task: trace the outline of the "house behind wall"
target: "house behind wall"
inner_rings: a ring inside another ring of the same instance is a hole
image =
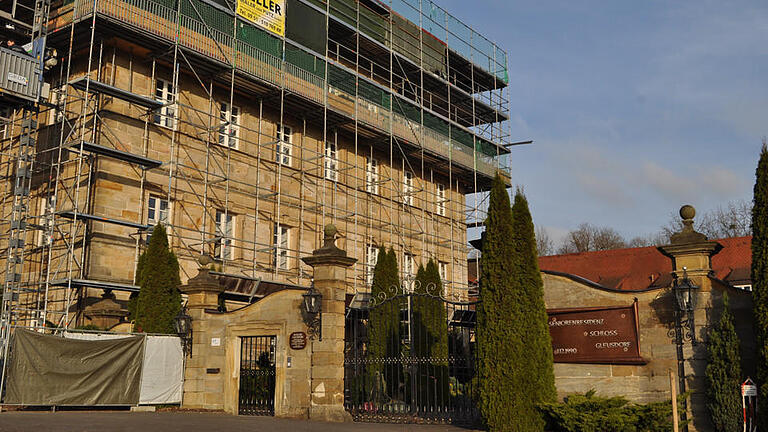
[[[287,1],[285,37],[270,33],[235,15],[231,4],[204,0],[77,0],[53,3],[50,16],[48,43],[63,55],[59,65],[45,73],[52,90],[37,116],[37,144],[26,218],[24,261],[11,320],[21,326],[87,324],[83,310],[107,290],[124,302],[136,290],[135,267],[155,222],[167,226],[170,245],[179,257],[183,281],[194,275],[198,254],[212,254],[217,272],[274,289],[284,286],[310,286],[312,270],[298,259],[320,246],[323,225],[333,222],[341,232],[340,246],[358,260],[348,279],[349,294],[368,291],[377,247],[394,247],[403,279],[415,275],[417,265],[433,257],[439,262],[450,295],[466,299],[467,221],[481,220],[482,195],[498,171],[507,180],[508,109],[506,53],[429,1]],[[23,110],[10,113],[3,138],[3,172],[10,178]],[[255,291],[231,289],[227,298],[236,301],[253,301]],[[10,214],[12,185],[5,183],[3,214]]]

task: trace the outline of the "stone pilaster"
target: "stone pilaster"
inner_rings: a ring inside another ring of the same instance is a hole
[[[338,230],[332,225],[327,225],[324,230],[324,245],[302,260],[314,269],[314,286],[322,295],[321,336],[322,340],[314,340],[312,344],[311,395],[309,414],[310,419],[335,422],[352,421],[351,417],[344,408],[344,365],[346,269],[357,261],[347,256],[346,252],[335,246],[335,238]]]
[[[180,287],[180,291],[187,295],[187,309],[191,318],[192,336],[192,344],[190,356],[186,361],[184,386],[183,407],[188,408],[222,409],[224,386],[220,376],[207,374],[206,369],[213,369],[224,370],[224,358],[223,347],[211,347],[209,342],[211,335],[210,323],[205,311],[217,310],[219,294],[225,290],[209,273],[207,266],[211,261],[210,257],[201,256],[199,262],[201,266],[196,276],[190,279],[186,285]]]

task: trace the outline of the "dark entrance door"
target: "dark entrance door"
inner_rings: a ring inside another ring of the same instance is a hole
[[[241,338],[240,376],[239,387],[239,415],[259,415],[270,416],[274,415],[275,375],[275,350],[276,338],[272,336],[250,336]]]

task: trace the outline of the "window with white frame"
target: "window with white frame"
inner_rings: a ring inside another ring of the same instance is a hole
[[[444,285],[446,284],[445,283],[448,279],[448,263],[443,261],[438,261],[438,270],[441,281],[442,280]]]
[[[65,87],[59,87],[57,88],[52,88],[50,91],[49,102],[52,107],[49,112],[49,116],[48,121],[51,124],[57,123],[63,121],[65,118],[65,114],[63,110],[64,106],[64,102],[66,98],[66,92]]]
[[[46,246],[52,243],[53,216],[55,211],[55,206],[56,200],[55,196],[48,196],[41,199],[39,213],[40,217],[39,222],[40,228],[37,239],[37,247]]]
[[[168,200],[150,194],[148,201],[148,225],[155,225],[160,222],[164,224],[168,223],[168,217],[169,205]]]
[[[239,107],[223,102],[219,104],[220,117],[219,144],[232,148],[237,148],[239,140],[240,111]]]
[[[447,200],[446,189],[443,184],[436,184],[436,213],[441,216],[446,216]]]
[[[409,292],[412,288],[412,283],[414,275],[415,259],[414,255],[409,253],[405,253],[403,263],[403,274],[404,286]]]
[[[276,161],[281,164],[291,166],[292,162],[292,131],[291,127],[283,125],[281,128],[278,124],[277,132],[276,155]]]
[[[338,181],[339,162],[338,159],[338,150],[336,142],[326,141],[325,146],[324,161],[324,165],[325,169],[324,174],[325,179],[333,181]]]
[[[413,205],[413,197],[414,191],[413,180],[413,173],[407,170],[404,170],[402,191],[403,195],[403,204]]]
[[[234,217],[232,214],[217,210],[216,215],[216,233],[215,231],[216,241],[214,249],[214,254],[217,259],[232,259],[232,249],[234,233]]]
[[[155,100],[156,100],[164,105],[155,111],[153,122],[158,125],[169,128],[175,129],[176,125],[175,116],[175,93],[172,82],[161,79],[157,79],[155,89]]]
[[[274,233],[275,259],[275,264],[278,269],[285,270],[289,270],[289,248],[290,230],[287,226],[275,224]]]
[[[365,272],[366,278],[366,283],[368,286],[372,286],[373,280],[375,267],[377,263],[378,255],[379,250],[377,246],[373,244],[368,244],[366,247],[366,265]]]
[[[368,193],[377,194],[379,193],[379,170],[378,161],[374,158],[368,156],[366,163],[366,190]]]

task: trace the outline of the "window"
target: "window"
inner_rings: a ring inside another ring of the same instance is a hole
[[[333,181],[338,181],[338,165],[337,144],[333,142],[326,141],[325,146],[324,164],[325,170],[324,175],[325,179]]]
[[[446,205],[447,201],[446,194],[446,190],[445,186],[441,184],[436,184],[436,213],[441,216],[446,216]]]
[[[48,196],[41,199],[39,213],[40,217],[39,221],[40,229],[37,239],[37,247],[52,245],[52,239],[53,217],[55,210],[55,205],[56,201],[55,196]]]
[[[63,110],[64,106],[64,102],[66,98],[66,91],[64,87],[59,87],[57,88],[52,88],[50,91],[49,103],[51,104],[51,108],[49,111],[49,116],[48,120],[49,124],[61,122],[65,119],[64,111]]]
[[[440,279],[445,283],[448,279],[448,263],[443,261],[438,261],[438,268]]]
[[[12,122],[13,110],[8,105],[4,107],[0,107],[0,139],[4,139],[8,137],[10,129],[9,126]]]
[[[414,272],[415,259],[414,255],[409,253],[405,253],[403,263],[403,273],[404,287],[407,291],[411,291]]]
[[[274,231],[275,259],[275,264],[278,269],[284,270],[288,270],[289,246],[290,231],[288,227],[276,224]]]
[[[172,83],[161,79],[157,79],[156,82],[155,99],[159,102],[163,103],[165,105],[155,111],[153,122],[158,125],[169,128],[174,129],[176,125],[175,116],[175,94]]]
[[[222,211],[216,211],[216,240],[214,254],[216,258],[224,260],[225,259],[232,259],[232,241],[234,234],[234,215]]]
[[[368,193],[377,194],[379,193],[379,168],[377,160],[368,156],[366,164],[366,190]]]
[[[276,161],[281,164],[291,166],[292,162],[292,129],[287,126],[278,127],[277,131],[276,156]]]
[[[169,206],[167,200],[151,195],[148,201],[148,224],[152,225],[156,225],[157,223],[161,223],[165,224],[168,223],[168,212]]]
[[[373,282],[374,272],[375,267],[377,263],[378,255],[378,248],[373,244],[368,244],[366,248],[366,266],[365,270],[366,280],[366,285],[371,286]]]
[[[239,138],[240,108],[223,102],[220,105],[220,120],[221,124],[219,130],[219,144],[222,145],[233,148],[237,148]]]
[[[413,195],[414,191],[413,184],[413,173],[406,170],[403,177],[403,204],[413,205]]]

